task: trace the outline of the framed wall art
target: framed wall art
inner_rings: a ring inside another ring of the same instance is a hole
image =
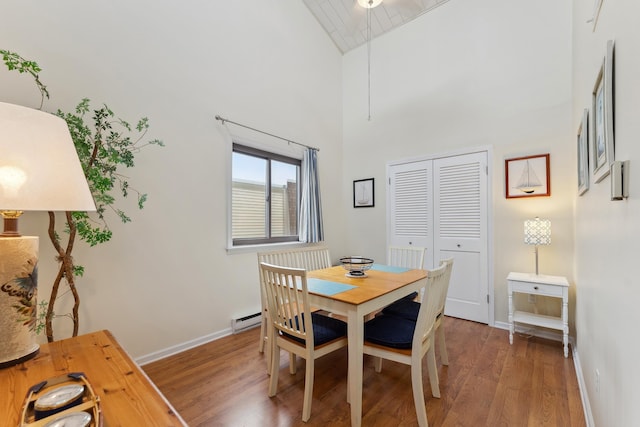
[[[588,123],[589,111],[588,109],[584,109],[581,122],[577,132],[577,163],[578,185],[578,194],[582,195],[589,189],[589,174],[588,149],[589,145],[588,130]]]
[[[374,207],[374,178],[358,180],[353,181],[353,204],[354,208],[367,207]]]
[[[520,198],[546,196],[551,196],[550,177],[550,154],[543,154],[514,158],[505,160],[505,184],[506,190],[505,194],[506,198]]]
[[[610,166],[615,159],[614,154],[614,105],[613,92],[614,78],[613,74],[614,70],[613,58],[614,52],[614,41],[607,41],[607,51],[598,73],[592,94],[592,110],[593,118],[591,127],[593,132],[591,145],[593,176],[596,183],[602,181],[605,177],[609,175]]]

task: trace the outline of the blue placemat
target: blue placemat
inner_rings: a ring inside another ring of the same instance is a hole
[[[377,264],[374,263],[371,268],[373,270],[392,273],[402,273],[408,271],[412,269],[401,267],[391,266],[387,265]]]
[[[335,282],[314,278],[308,278],[307,283],[309,292],[313,292],[318,294],[327,295],[332,295],[346,291],[356,287],[351,285]]]

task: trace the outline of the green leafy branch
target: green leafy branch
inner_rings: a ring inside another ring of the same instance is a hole
[[[56,214],[49,211],[49,237],[58,255],[59,269],[53,284],[48,303],[40,303],[37,331],[44,327],[49,342],[54,341],[52,319],[59,316],[54,314],[54,306],[57,299],[61,282],[65,278],[69,291],[73,294],[74,302],[72,312],[67,315],[73,322],[73,336],[78,335],[80,298],[73,278],[84,275],[84,267],[75,264],[71,255],[77,236],[92,246],[109,241],[112,236],[105,214],[112,211],[123,223],[132,221],[124,212],[115,206],[117,193],[125,198],[132,192],[136,194],[138,208],[142,210],[148,196],[130,186],[128,179],[118,171],[123,167],[127,168],[134,167],[135,155],[144,147],[151,145],[165,146],[162,141],[155,139],[144,143],[142,142],[149,128],[149,123],[146,117],[139,120],[135,127],[117,117],[107,105],[91,111],[89,99],[85,98],[78,104],[73,113],[68,113],[58,110],[56,114],[66,121],[80,161],[96,205],[97,214],[91,216],[84,212],[65,212],[65,233],[69,235],[65,247],[56,229]],[[49,93],[39,78],[40,66],[34,61],[27,60],[16,53],[0,49],[4,62],[8,69],[31,75],[40,91],[42,99],[40,110],[45,98],[49,99]]]
[[[49,100],[49,93],[45,85],[40,81],[39,74],[42,70],[38,64],[35,61],[27,60],[16,53],[6,50],[0,50],[2,56],[5,64],[10,71],[16,71],[20,73],[27,73],[31,75],[41,94],[40,110],[42,108],[45,96]]]

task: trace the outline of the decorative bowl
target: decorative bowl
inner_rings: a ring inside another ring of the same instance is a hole
[[[375,261],[372,259],[359,256],[340,257],[341,266],[347,271],[346,276],[356,278],[367,277],[365,271],[370,269]]]

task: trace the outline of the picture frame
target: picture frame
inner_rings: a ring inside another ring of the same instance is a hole
[[[551,195],[550,176],[550,154],[546,154],[534,155],[508,159],[505,160],[505,197],[508,198],[547,197]]]
[[[600,182],[609,175],[611,165],[615,159],[614,128],[614,101],[613,96],[614,78],[613,74],[614,70],[613,58],[614,52],[614,42],[611,40],[607,42],[607,50],[596,78],[592,93],[592,131],[591,144],[592,166],[594,180],[595,184]]]
[[[602,7],[603,0],[594,0],[594,4],[592,17],[586,22],[588,22],[592,23],[592,31],[595,32],[597,24],[600,11]]]
[[[353,208],[373,207],[375,206],[374,191],[374,178],[367,178],[369,179],[353,180]]]
[[[589,138],[588,127],[589,109],[584,109],[581,121],[577,131],[577,165],[578,187],[578,195],[580,196],[584,194],[589,188]]]

